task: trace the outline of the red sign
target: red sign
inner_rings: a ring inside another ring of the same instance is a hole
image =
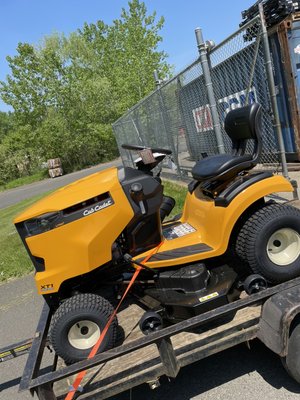
[[[213,130],[213,124],[210,110],[209,105],[204,105],[206,106],[199,107],[195,109],[193,109],[193,115],[197,132],[201,133],[204,132],[208,131]]]

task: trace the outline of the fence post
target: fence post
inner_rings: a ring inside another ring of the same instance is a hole
[[[261,21],[262,31],[262,35],[264,50],[266,71],[270,93],[271,98],[271,102],[273,114],[273,125],[276,131],[279,149],[280,158],[281,158],[283,177],[289,178],[284,144],[278,110],[274,78],[268,38],[264,15],[263,4],[259,2],[259,12]]]
[[[162,83],[159,77],[157,70],[154,70],[153,75],[154,73],[154,77],[156,84],[156,91],[158,94],[159,103],[161,114],[164,130],[166,134],[168,141],[168,143],[172,151],[172,159],[174,162],[177,168],[177,173],[180,178],[182,178],[182,172],[180,167],[178,153],[175,147],[174,142],[173,135],[170,129],[170,124],[166,105],[163,96],[162,92],[161,83]]]
[[[205,81],[210,108],[213,122],[214,131],[216,136],[218,152],[221,153],[225,153],[224,143],[220,123],[219,116],[217,111],[217,107],[214,93],[213,88],[208,60],[207,53],[207,47],[203,39],[202,31],[200,28],[196,28],[195,31],[197,44],[200,57],[201,67],[202,65],[203,74]]]
[[[153,75],[155,80],[156,88],[159,88],[160,86],[161,81],[160,80],[158,75],[158,71],[156,70],[154,70]]]

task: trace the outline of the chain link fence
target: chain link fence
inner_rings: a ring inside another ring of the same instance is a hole
[[[279,166],[278,147],[272,119],[273,116],[265,62],[265,50],[262,35],[262,24],[260,18],[256,17],[220,44],[210,50],[206,44],[202,43],[202,51],[206,52],[207,58],[203,59],[199,45],[200,58],[169,81],[158,86],[154,92],[137,104],[112,125],[124,165],[132,167],[135,154],[121,148],[121,144],[126,143],[171,149],[173,153],[173,161],[168,160],[163,166],[163,172],[173,174],[175,178],[183,179],[190,176],[190,172],[196,160],[222,152],[230,152],[231,142],[224,130],[224,119],[229,110],[254,102],[259,102],[263,109],[263,152],[261,162],[264,168]],[[204,62],[208,62],[212,90],[210,94]],[[214,106],[216,110],[216,117],[212,112]],[[212,93],[214,97],[215,104],[212,104]]]

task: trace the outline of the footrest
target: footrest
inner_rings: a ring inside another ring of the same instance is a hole
[[[159,252],[155,254],[150,258],[149,262],[166,260],[171,259],[184,257],[195,254],[208,251],[213,250],[211,247],[204,243],[198,243],[198,244],[187,246],[182,247],[171,250]]]

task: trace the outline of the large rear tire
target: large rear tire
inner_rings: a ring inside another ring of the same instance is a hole
[[[242,220],[239,225],[239,229],[236,231],[236,235],[233,242],[234,248],[234,252],[238,257],[238,259],[248,265],[246,253],[246,245],[248,238],[248,227],[247,222],[255,212],[262,209],[267,206],[275,203],[271,200],[266,203],[264,202],[258,202],[257,204],[253,204],[245,213],[242,218]]]
[[[253,272],[263,275],[269,282],[278,283],[294,278],[300,275],[300,210],[287,205],[275,204],[269,204],[253,213],[248,219],[242,229],[243,244],[244,248],[242,254],[248,263]]]
[[[98,340],[113,311],[112,305],[105,299],[98,295],[86,293],[73,296],[62,303],[53,315],[51,326],[50,337],[51,343],[56,353],[64,360],[67,365],[87,358],[91,350]],[[107,332],[99,348],[98,353],[102,352],[111,348],[115,345],[117,334],[117,319],[115,318]]]

